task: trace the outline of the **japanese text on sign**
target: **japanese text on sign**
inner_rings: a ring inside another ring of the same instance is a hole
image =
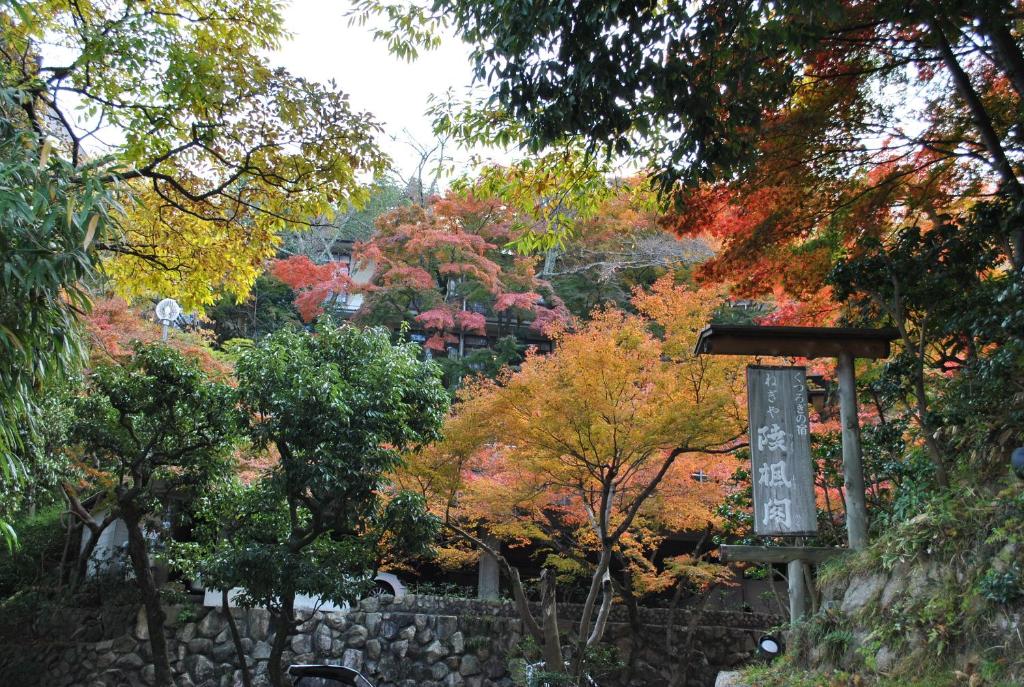
[[[806,370],[801,367],[777,367],[749,366],[747,370],[748,398],[753,485],[755,533],[762,536],[773,536],[813,534],[817,529],[807,405]]]

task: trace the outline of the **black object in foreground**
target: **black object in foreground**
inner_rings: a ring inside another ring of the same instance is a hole
[[[758,641],[758,651],[764,657],[771,660],[780,656],[783,652],[783,643],[781,639],[773,635],[764,635]]]
[[[355,670],[347,667],[334,665],[321,665],[293,665],[288,668],[287,674],[293,678],[294,687],[337,687],[341,686],[362,687],[375,687],[362,674]]]

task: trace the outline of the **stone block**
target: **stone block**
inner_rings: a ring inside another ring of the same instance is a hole
[[[205,654],[210,652],[213,647],[213,643],[211,639],[198,638],[190,641],[187,645],[189,654]]]
[[[408,651],[409,645],[408,640],[401,640],[391,643],[391,652],[398,658],[405,658]]]
[[[462,632],[456,632],[450,636],[449,644],[453,652],[457,654],[462,654],[465,650],[465,644]]]
[[[469,676],[481,674],[481,666],[479,660],[476,656],[471,654],[463,656],[460,663],[459,672],[462,676]]]
[[[375,661],[379,659],[381,655],[381,642],[375,638],[370,640],[366,641],[365,646],[367,657]]]
[[[848,614],[856,612],[878,597],[886,583],[888,577],[878,573],[863,577],[855,577],[845,592],[841,606],[841,610]]]
[[[351,668],[357,671],[361,671],[363,666],[364,658],[363,652],[357,649],[346,649],[342,655],[342,665],[346,667]]]
[[[437,617],[436,621],[435,630],[436,636],[442,641],[447,640],[451,635],[457,631],[458,627],[458,617],[450,615],[442,615]]]
[[[382,617],[380,613],[369,613],[365,615],[363,623],[370,636],[377,636],[378,630],[380,626]]]
[[[314,650],[324,653],[330,653],[332,646],[332,636],[330,627],[325,624],[320,624],[313,635],[313,644]]]
[[[190,655],[185,661],[187,671],[193,680],[198,684],[213,678],[216,671],[216,666],[206,657],[202,655]]]
[[[226,624],[220,612],[216,610],[211,610],[200,622],[197,629],[200,636],[211,639],[216,637],[224,628]]]
[[[256,641],[262,641],[268,638],[270,623],[270,613],[265,609],[252,609],[249,611],[248,624],[248,631],[249,637]]]
[[[349,630],[346,636],[346,642],[349,647],[360,648],[364,646],[367,640],[369,634],[366,627],[359,625],[354,625]]]
[[[140,606],[137,613],[133,632],[133,636],[140,641],[144,641],[149,639],[148,623],[145,612],[145,608]]]
[[[424,651],[424,657],[428,663],[434,663],[445,657],[447,653],[440,641],[435,640],[430,644],[428,645]]]

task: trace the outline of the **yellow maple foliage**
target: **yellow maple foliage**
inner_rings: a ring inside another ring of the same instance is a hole
[[[596,310],[591,321],[577,331],[557,333],[554,353],[529,355],[518,371],[509,371],[496,380],[479,379],[467,385],[445,429],[446,439],[413,458],[400,480],[428,495],[434,507],[463,538],[480,526],[504,539],[538,542],[555,554],[548,566],[583,573],[590,587],[577,642],[589,643],[591,627],[601,627],[597,598],[604,588],[603,606],[611,601],[606,581],[613,555],[632,562],[640,551],[649,553],[667,532],[703,529],[721,496],[721,481],[695,481],[691,474],[698,468],[723,478],[736,466],[733,457],[725,455],[745,431],[742,362],[694,355],[696,336],[722,301],[720,294],[673,284],[669,277],[658,282],[651,292],[635,294],[636,316],[612,309]],[[664,574],[641,565],[643,591],[660,591],[680,574],[676,569]]]

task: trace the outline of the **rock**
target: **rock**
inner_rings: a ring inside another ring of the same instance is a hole
[[[178,634],[179,640],[186,643],[196,637],[197,629],[196,623],[191,622],[184,625]]]
[[[902,595],[907,586],[907,577],[898,567],[889,577],[887,582],[882,591],[879,603],[883,610],[889,609],[898,597]]]
[[[377,612],[380,608],[380,600],[376,597],[369,597],[362,599],[359,603],[359,609],[366,613]]]
[[[141,674],[142,680],[147,684],[153,684],[155,681],[155,665],[150,664],[143,667]]]
[[[364,646],[369,634],[366,627],[359,625],[354,625],[349,630],[346,636],[346,642],[349,647],[360,648]]]
[[[325,624],[321,624],[317,629],[313,636],[313,646],[315,650],[323,653],[327,653],[331,651],[332,643],[332,637],[330,627]]]
[[[250,638],[256,641],[262,641],[267,639],[269,631],[270,619],[270,613],[265,609],[250,609],[248,617],[248,633]]]
[[[214,661],[220,663],[232,662],[237,660],[236,654],[237,654],[233,643],[226,642],[224,643],[218,643],[214,645],[211,654]]]
[[[205,654],[210,653],[215,643],[208,639],[196,638],[187,643],[187,648],[188,654],[194,655],[195,654]]]
[[[375,639],[366,641],[365,646],[367,657],[375,661],[379,659],[381,655],[381,644],[379,640]]]
[[[459,654],[463,653],[465,649],[464,642],[464,638],[462,632],[455,632],[451,637],[449,643],[453,652]]]
[[[417,631],[421,631],[427,628],[428,622],[428,617],[424,614],[414,614],[414,625]]]
[[[436,680],[442,680],[448,675],[449,671],[448,667],[442,662],[434,664],[431,668],[431,673],[432,677]]]
[[[846,591],[843,598],[841,609],[844,613],[850,614],[859,610],[875,599],[882,590],[887,580],[885,575],[876,573],[865,577],[855,577]]]
[[[408,651],[409,645],[408,640],[401,640],[391,643],[391,649],[392,651],[397,658],[405,658]]]
[[[428,645],[424,651],[425,660],[429,663],[435,663],[444,657],[447,653],[440,641],[435,640],[429,645]]]
[[[215,665],[207,658],[201,655],[193,655],[186,658],[186,664],[188,672],[197,684],[213,678],[216,671]]]
[[[434,635],[430,628],[425,628],[417,632],[416,638],[419,643],[424,645],[429,643],[433,639]]]
[[[742,682],[740,671],[720,671],[717,676],[713,687],[749,687],[746,683]]]
[[[883,645],[878,651],[875,656],[875,669],[879,672],[888,672],[894,667],[898,656],[889,647]]]
[[[416,633],[416,629],[414,625],[409,625],[399,631],[398,636],[399,640],[410,640],[414,638]]]
[[[121,656],[116,661],[116,665],[121,668],[133,669],[137,670],[146,664],[145,663],[144,659],[136,653],[130,653]]]
[[[460,663],[459,672],[462,676],[467,676],[476,675],[481,672],[481,668],[479,660],[476,656],[470,654],[463,656]]]
[[[390,640],[395,638],[399,632],[399,627],[397,622],[392,618],[386,618],[381,622],[379,634],[381,638]]]
[[[144,607],[140,607],[137,613],[133,634],[135,638],[141,641],[149,640],[148,622],[146,616]]]
[[[445,679],[443,684],[447,687],[461,687],[464,683],[463,677],[457,672],[451,672]]]
[[[332,629],[339,632],[345,630],[347,623],[346,614],[339,612],[332,612],[325,614],[323,619],[326,624]]]
[[[271,651],[271,645],[265,641],[258,641],[255,645],[250,655],[255,659],[260,660],[265,660],[269,658]]]
[[[357,649],[347,649],[343,652],[342,659],[342,665],[346,667],[351,668],[357,671],[361,671],[363,666],[364,656],[363,652]]]
[[[215,638],[225,628],[225,623],[219,611],[211,611],[200,622],[197,629],[200,636],[207,638]]]
[[[364,624],[369,636],[376,636],[382,617],[380,613],[368,613],[365,617]]]
[[[437,617],[436,622],[435,631],[438,638],[443,641],[448,639],[458,628],[458,618],[450,615],[442,615]]]

